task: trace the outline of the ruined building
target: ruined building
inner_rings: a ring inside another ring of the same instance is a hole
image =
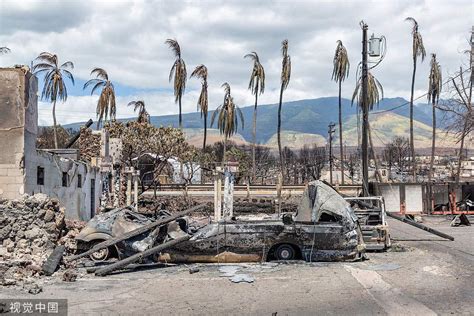
[[[37,78],[31,73],[27,67],[0,68],[0,198],[16,199],[25,194],[43,193],[59,199],[61,203],[66,209],[66,218],[87,220],[92,217],[99,206],[101,191],[101,175],[98,168],[77,160],[79,153],[75,150],[41,150],[36,148],[36,143],[38,124],[37,90],[38,90]]]

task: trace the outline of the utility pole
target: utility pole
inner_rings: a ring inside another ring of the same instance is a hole
[[[363,21],[361,22],[362,32],[362,97],[362,101],[360,105],[362,110],[362,153],[361,157],[362,163],[362,188],[363,196],[369,196],[368,187],[368,111],[368,68],[367,35],[368,25]]]
[[[332,146],[333,134],[335,133],[335,129],[334,128],[335,124],[334,123],[330,123],[328,126],[329,144],[329,154],[330,172],[330,183],[332,186],[333,182],[333,161]]]

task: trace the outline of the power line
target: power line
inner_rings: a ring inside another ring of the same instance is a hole
[[[392,111],[407,105],[410,104],[410,101],[408,101],[400,105],[394,107],[390,109],[383,110],[371,112],[370,114],[378,114],[387,112]],[[469,68],[460,73],[453,77],[451,77],[445,81],[442,85],[445,85],[451,81],[451,80],[456,78],[460,76],[471,69]],[[412,101],[415,101],[428,95],[428,93],[427,93],[424,94],[419,96]]]

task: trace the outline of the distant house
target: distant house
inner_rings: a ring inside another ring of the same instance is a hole
[[[147,153],[133,159],[136,164],[136,168],[140,169],[141,179],[145,185],[150,185],[155,177],[158,179],[161,184],[166,184],[170,183],[177,184],[191,183],[194,184],[201,183],[201,178],[202,172],[200,164],[194,162],[182,163],[175,157],[166,158],[160,155],[156,155],[152,153]],[[159,175],[155,175],[153,171],[157,157],[162,163],[166,159],[166,164],[162,169]]]
[[[462,179],[462,181],[473,181],[474,179],[474,157],[470,157],[469,159],[461,161],[461,172],[460,176]]]

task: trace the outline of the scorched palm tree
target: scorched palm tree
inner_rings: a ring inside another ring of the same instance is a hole
[[[93,86],[91,90],[91,96],[97,89],[103,87],[101,92],[97,103],[96,114],[98,118],[97,125],[98,129],[103,121],[106,122],[108,117],[113,121],[115,121],[116,115],[116,104],[114,87],[112,83],[109,79],[107,72],[101,68],[95,68],[91,71],[91,75],[96,75],[96,78],[88,80],[84,85],[83,90],[90,86]]]
[[[374,109],[374,105],[378,105],[380,100],[383,99],[383,88],[379,81],[369,72],[367,75],[367,104],[369,112]],[[360,111],[362,111],[361,107],[363,103],[362,94],[362,75],[358,81],[352,97],[352,103],[357,99],[358,106]],[[376,178],[377,176],[380,182],[382,180],[379,171],[376,153],[375,150],[372,139],[372,130],[369,123],[368,125],[368,133],[371,150],[374,158],[376,173]]]
[[[280,165],[280,171],[283,176],[283,162],[281,142],[281,114],[283,93],[286,89],[289,83],[291,74],[291,59],[288,53],[288,40],[286,39],[282,41],[281,53],[282,51],[282,62],[281,81],[280,94],[278,111],[278,115],[277,136],[279,153]]]
[[[416,181],[416,163],[415,158],[414,135],[414,120],[413,116],[414,104],[413,106],[415,80],[417,61],[418,57],[421,57],[422,62],[426,55],[425,49],[423,43],[422,37],[418,30],[418,23],[413,17],[409,17],[404,20],[412,22],[412,50],[413,68],[411,84],[410,107],[410,143],[412,162],[412,166],[413,180]]]
[[[67,88],[64,79],[66,77],[70,79],[74,86],[74,78],[70,70],[74,69],[74,64],[70,61],[65,62],[59,66],[59,63],[57,55],[47,52],[42,52],[34,61],[35,63],[33,67],[33,73],[36,74],[44,73],[44,83],[41,98],[50,102],[53,103],[53,131],[55,148],[58,149],[56,112],[56,102],[58,99],[64,102],[67,100]]]
[[[255,96],[255,100],[253,116],[253,128],[252,133],[253,137],[252,148],[252,180],[255,181],[256,170],[255,159],[256,134],[257,116],[258,95],[264,93],[265,85],[265,73],[264,69],[259,60],[259,58],[256,52],[252,52],[252,53],[245,55],[244,58],[250,58],[253,62],[253,68],[251,74],[248,88]]]
[[[170,83],[174,79],[174,83],[173,87],[174,89],[175,101],[179,106],[179,128],[182,129],[182,97],[185,91],[185,87],[187,78],[186,66],[184,61],[181,57],[181,51],[179,43],[175,40],[171,39],[167,39],[165,43],[171,48],[176,58],[174,63],[170,71],[169,78]]]
[[[332,79],[338,83],[339,109],[339,131],[340,153],[341,175],[341,181],[344,185],[344,157],[343,144],[342,121],[342,109],[341,86],[343,81],[348,77],[350,65],[346,48],[344,46],[340,40],[338,40],[334,58],[333,63],[334,69],[333,67]]]
[[[432,102],[432,141],[431,156],[429,174],[429,182],[431,182],[434,174],[433,166],[434,162],[435,149],[436,129],[436,107],[439,100],[440,93],[442,88],[442,76],[441,67],[436,58],[436,54],[432,54],[430,65],[429,83],[428,92],[428,102]]]
[[[147,111],[146,110],[145,103],[143,100],[139,100],[137,101],[132,101],[128,103],[128,106],[133,106],[134,108],[134,112],[138,112],[137,122],[142,123],[149,123],[150,121],[150,117]]]
[[[243,130],[244,122],[243,115],[239,107],[235,105],[233,98],[231,94],[231,86],[226,82],[221,86],[224,88],[225,92],[223,103],[213,112],[211,119],[211,126],[212,126],[216,117],[217,117],[217,124],[220,134],[224,134],[223,158],[223,162],[225,161],[227,140],[234,134],[237,133],[239,117],[241,122]]]
[[[201,116],[204,120],[204,129],[203,146],[203,150],[206,148],[207,130],[208,103],[208,90],[207,79],[208,75],[207,66],[201,64],[201,65],[197,66],[193,72],[192,71],[191,77],[201,78],[201,90],[197,105],[201,112]]]

